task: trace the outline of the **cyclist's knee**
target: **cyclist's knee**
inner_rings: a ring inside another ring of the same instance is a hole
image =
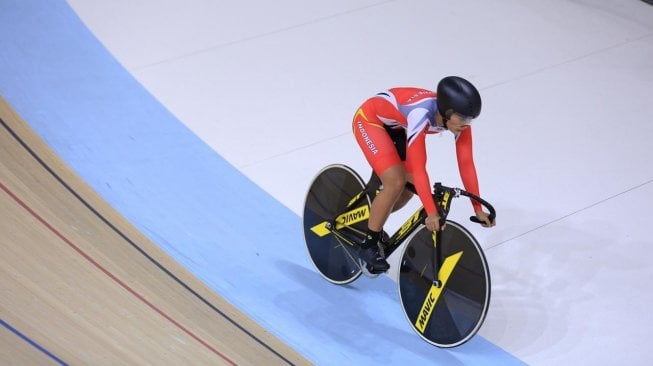
[[[407,175],[404,168],[401,166],[397,166],[391,168],[387,170],[382,174],[381,178],[384,190],[387,190],[392,192],[398,196],[404,190],[407,179]]]
[[[403,191],[405,187],[406,181],[405,177],[396,177],[398,178],[394,179],[390,182],[389,183],[388,188],[391,188],[393,192],[397,192],[397,194],[401,194]]]

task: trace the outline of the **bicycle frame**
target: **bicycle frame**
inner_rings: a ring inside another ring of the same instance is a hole
[[[442,284],[439,278],[439,269],[442,264],[441,245],[438,245],[441,231],[445,224],[451,205],[451,199],[463,195],[473,199],[490,210],[489,220],[494,220],[496,213],[494,209],[488,202],[473,194],[457,188],[446,187],[439,183],[434,183],[432,195],[440,217],[440,231],[433,233],[434,245],[433,270],[434,285],[439,288]],[[359,222],[368,218],[369,212],[368,206],[356,207],[367,195],[371,196],[376,195],[379,189],[379,181],[371,178],[365,189],[353,197],[347,205],[347,210],[324,224],[324,228],[328,230],[351,246],[360,244],[357,240],[350,237],[341,229],[347,229],[354,232],[358,235],[364,234],[350,226],[349,223]],[[422,205],[390,238],[387,242],[381,242],[386,257],[390,256],[410,235],[422,225],[427,215]],[[416,190],[412,183],[406,182],[406,189],[417,195]],[[470,220],[480,223],[473,215]]]
[[[424,210],[424,206],[420,206],[415,213],[408,218],[390,238],[387,243],[383,243],[387,257],[391,254],[416,230],[423,224],[426,217],[426,210]],[[436,204],[440,218],[440,226],[443,227],[449,213],[451,198],[456,197],[459,193],[455,195],[450,194],[456,189],[445,187],[439,183],[434,183],[432,197]],[[410,191],[414,194],[418,194],[413,183],[406,183],[406,189]],[[435,248],[438,248],[436,241],[437,232],[434,237]],[[436,263],[441,263],[437,259]],[[437,254],[437,258],[441,257]]]
[[[365,234],[348,225],[349,222],[357,222],[358,217],[357,213],[361,212],[357,206],[364,198],[367,194],[371,195],[376,194],[377,188],[369,185],[366,188],[351,199],[347,206],[347,211],[339,214],[333,219],[328,221],[324,226],[335,235],[344,240],[353,246],[353,244],[360,244],[354,239],[349,237],[343,229],[354,232],[357,234]],[[396,250],[410,234],[416,230],[426,217],[426,213],[423,207],[420,207],[390,238],[388,242],[384,242],[383,247],[387,257]],[[415,194],[415,188],[411,183],[407,183],[406,188]],[[367,219],[368,215],[360,215],[360,219]]]

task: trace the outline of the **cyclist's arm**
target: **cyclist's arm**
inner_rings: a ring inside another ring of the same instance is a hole
[[[437,212],[435,204],[432,195],[430,181],[426,169],[426,158],[425,135],[423,132],[419,132],[411,138],[409,138],[406,154],[406,165],[408,172],[413,175],[413,182],[419,197],[427,213],[430,214]]]
[[[477,175],[473,158],[472,137],[471,126],[459,134],[456,139],[456,151],[459,170],[460,174],[465,190],[478,196],[480,195]],[[482,209],[481,205],[478,202],[471,200],[475,213]]]

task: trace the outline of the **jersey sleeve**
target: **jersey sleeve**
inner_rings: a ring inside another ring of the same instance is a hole
[[[465,190],[480,197],[478,180],[473,157],[472,131],[470,127],[461,132],[456,141],[456,151],[459,170],[460,174]],[[477,202],[472,200],[472,205],[475,212],[481,209],[481,205]]]
[[[408,145],[407,149],[406,164],[408,172],[412,174],[415,188],[420,199],[428,215],[437,211],[432,195],[430,181],[426,169],[426,158],[425,135],[423,132],[415,135]]]

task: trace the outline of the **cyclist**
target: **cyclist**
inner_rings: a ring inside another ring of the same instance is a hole
[[[389,269],[389,265],[379,247],[383,226],[391,213],[405,205],[413,194],[404,188],[407,181],[413,183],[427,214],[425,225],[431,231],[439,230],[440,218],[431,194],[431,184],[426,169],[426,158],[425,136],[450,130],[456,139],[456,152],[460,174],[465,190],[479,196],[479,187],[472,152],[472,137],[471,124],[473,119],[479,116],[481,109],[481,98],[479,92],[469,81],[457,76],[447,76],[437,84],[437,93],[424,89],[409,87],[393,88],[377,94],[363,103],[353,118],[353,133],[368,162],[381,180],[383,188],[373,201],[370,210],[367,235],[361,246],[359,256],[371,273],[383,273]],[[479,203],[472,201],[476,217],[483,222],[485,227],[495,226]]]

